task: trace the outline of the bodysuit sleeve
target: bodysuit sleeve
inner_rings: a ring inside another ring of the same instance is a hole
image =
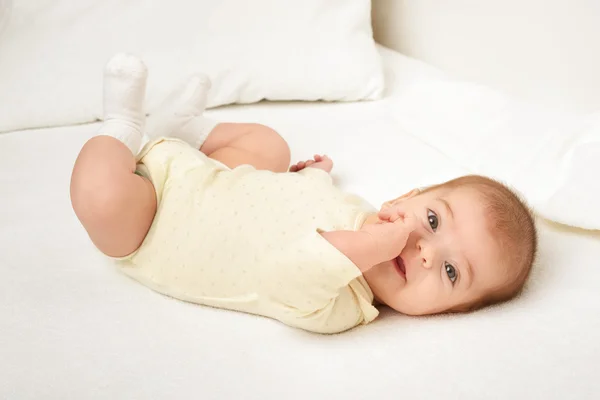
[[[359,268],[318,233],[315,231],[304,236],[288,242],[281,247],[270,251],[263,264],[262,286],[274,305],[280,308],[281,321],[289,325],[314,332],[325,333],[341,332],[360,324],[372,321],[379,314],[372,304],[372,294],[366,285]],[[362,279],[362,285],[357,279]]]

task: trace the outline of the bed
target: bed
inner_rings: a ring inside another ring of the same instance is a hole
[[[340,335],[323,336],[292,329],[265,318],[195,306],[158,295],[120,274],[90,243],[69,205],[69,174],[79,148],[97,131],[98,124],[21,131],[0,135],[0,210],[0,266],[4,275],[0,281],[0,398],[13,399],[56,398],[199,398],[203,399],[412,398],[544,398],[549,399],[594,398],[600,391],[596,368],[600,358],[599,332],[600,233],[576,229],[543,220],[539,220],[541,256],[525,293],[516,301],[472,314],[415,318],[393,314],[386,309],[376,322]],[[360,193],[375,205],[398,193],[426,183],[440,181],[469,171],[420,138],[417,130],[403,128],[397,119],[399,105],[406,104],[408,89],[439,79],[444,74],[428,65],[379,46],[384,63],[387,88],[381,101],[354,103],[266,103],[210,109],[209,115],[222,120],[262,122],[275,128],[289,141],[295,160],[320,152],[328,153],[335,161],[335,179],[343,188]],[[377,176],[383,172],[397,175],[397,184],[387,188]],[[369,154],[375,146],[381,153],[376,157]]]
[[[80,147],[97,132],[97,96],[82,95],[87,90],[98,90],[97,85],[65,87],[77,104],[52,103],[52,75],[63,71],[55,69],[42,80],[33,75],[28,90],[10,96],[1,90],[20,80],[1,78],[36,66],[23,62],[51,52],[40,45],[29,52],[13,70],[0,62],[0,324],[0,399],[9,399],[361,399],[599,399],[600,341],[600,213],[596,210],[600,186],[596,161],[600,151],[600,112],[562,112],[522,102],[485,85],[473,83],[378,44],[375,55],[381,60],[382,79],[369,77],[379,64],[366,62],[364,68],[329,69],[304,85],[275,71],[262,88],[252,87],[244,74],[237,76],[237,91],[226,90],[228,80],[217,74],[216,91],[235,95],[238,102],[251,104],[226,105],[232,99],[216,96],[207,114],[222,121],[259,122],[275,128],[289,143],[295,161],[323,152],[334,159],[334,180],[341,188],[361,195],[374,206],[415,188],[471,173],[486,173],[511,184],[537,208],[541,252],[525,290],[517,300],[470,314],[408,317],[383,309],[378,320],[339,335],[316,335],[265,318],[193,305],[162,296],[130,280],[94,248],[72,210],[69,197],[70,172]],[[114,2],[79,1],[77,9],[67,0],[55,0],[76,33],[76,21],[91,29],[86,18],[104,7],[121,7]],[[363,14],[367,1],[304,1],[335,13],[342,7],[358,7],[344,17]],[[38,16],[38,26],[43,26],[50,2],[20,2],[21,7]],[[154,79],[150,108],[171,83]],[[21,39],[33,47],[48,34],[27,30]],[[147,51],[158,75],[173,68],[159,63],[162,53]],[[314,101],[320,85],[330,85],[331,96]],[[345,84],[364,72],[366,85],[351,87]],[[52,31],[53,40],[77,40],[72,31],[63,35]],[[301,93],[301,102],[276,97],[285,92]],[[314,30],[321,36],[331,21],[324,18]],[[266,86],[273,101],[255,102]],[[358,52],[349,58],[376,59]],[[70,56],[74,47],[65,48],[63,56]],[[48,104],[49,110],[41,110],[37,104]],[[547,139],[541,147],[539,133]],[[51,61],[39,68],[52,68]]]

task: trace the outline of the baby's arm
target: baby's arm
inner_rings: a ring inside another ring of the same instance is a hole
[[[415,220],[411,217],[405,216],[392,221],[386,222],[382,221],[374,224],[367,224],[357,231],[339,231],[323,232],[321,235],[356,265],[360,271],[364,273],[374,266],[386,261],[392,260],[399,255],[404,248],[410,234],[415,228]]]
[[[367,271],[374,266],[384,261],[376,250],[377,247],[373,238],[369,233],[362,231],[339,231],[323,232],[322,235],[328,242],[355,264],[362,273]]]

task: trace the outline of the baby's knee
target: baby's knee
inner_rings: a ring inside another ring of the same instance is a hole
[[[118,221],[122,216],[122,211],[127,201],[127,189],[115,181],[108,179],[103,179],[101,176],[95,177],[90,176],[74,175],[71,184],[71,189],[70,193],[72,206],[75,213],[85,227],[110,225]]]

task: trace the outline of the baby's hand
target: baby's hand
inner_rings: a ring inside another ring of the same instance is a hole
[[[373,224],[363,226],[362,230],[370,234],[374,241],[376,250],[382,262],[391,260],[400,255],[406,244],[410,235],[417,227],[417,220],[415,215],[405,213],[400,209],[395,207],[391,207],[379,213],[380,222]]]
[[[381,221],[394,222],[400,218],[404,218],[405,215],[401,208],[396,206],[392,206],[381,210],[378,214],[378,216]]]
[[[328,173],[332,171],[333,166],[333,162],[328,156],[324,155],[320,155],[316,154],[312,160],[302,161],[292,165],[289,169],[290,172],[298,172],[306,168],[314,168],[321,169]]]

